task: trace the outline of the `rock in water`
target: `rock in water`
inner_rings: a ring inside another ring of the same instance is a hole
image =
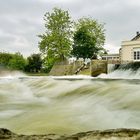
[[[1,128],[0,131],[0,140],[140,140],[140,130],[136,129],[114,129],[101,131],[99,130],[92,131],[79,133],[70,136],[64,135],[66,136],[60,136],[55,134],[37,135],[19,135],[12,132],[7,129]]]
[[[1,128],[0,131],[0,140],[5,139],[11,139],[15,136],[17,135],[7,129]]]

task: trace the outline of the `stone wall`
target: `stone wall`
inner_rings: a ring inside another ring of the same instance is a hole
[[[83,62],[81,61],[77,61],[75,62],[74,62],[70,64],[67,62],[56,63],[53,67],[49,75],[57,76],[70,75],[74,75],[77,70],[78,69],[82,66]],[[93,76],[94,77],[95,77],[103,73],[108,73],[109,71],[108,67],[110,66],[108,65],[115,65],[114,63],[112,64],[110,63],[108,64],[108,61],[104,60],[92,60],[90,64],[86,70],[86,68],[79,72],[78,74],[89,75]]]
[[[63,61],[65,62],[60,62],[55,64],[51,70],[49,74],[49,75],[56,76],[71,75],[75,74],[76,70],[81,67],[81,66],[83,63],[83,61],[76,61],[72,63],[67,62],[69,61]]]
[[[68,65],[64,64],[66,65],[61,65],[55,64],[51,70],[49,74],[49,75],[56,76],[70,75],[74,74],[73,73],[73,65],[71,64],[66,64]]]
[[[107,61],[105,60],[92,60],[91,63],[91,76],[95,77],[101,74],[102,73],[107,73]]]

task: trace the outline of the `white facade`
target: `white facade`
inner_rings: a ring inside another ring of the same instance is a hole
[[[102,60],[119,60],[119,54],[105,54],[101,56],[102,58]]]
[[[137,32],[137,35],[130,41],[122,41],[120,53],[120,57],[121,63],[127,63],[131,62],[140,61],[140,33]]]

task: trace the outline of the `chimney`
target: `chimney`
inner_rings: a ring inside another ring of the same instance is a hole
[[[136,33],[136,35],[139,35],[140,34],[138,30]]]

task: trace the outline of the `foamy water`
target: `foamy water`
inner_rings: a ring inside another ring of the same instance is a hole
[[[113,79],[140,79],[140,69],[136,71],[134,71],[130,69],[128,70],[117,70],[108,74],[102,74],[98,76],[98,78],[102,78]]]
[[[140,128],[140,85],[139,71],[133,74],[132,71],[117,71],[108,75],[101,75],[96,78],[92,78],[88,76],[76,76],[54,77],[51,76],[47,77],[29,77],[22,74],[11,78],[7,77],[0,78],[0,127],[4,128],[8,128],[14,132],[24,134],[43,134],[50,133],[67,134],[80,132],[85,131],[101,129],[124,128]]]

